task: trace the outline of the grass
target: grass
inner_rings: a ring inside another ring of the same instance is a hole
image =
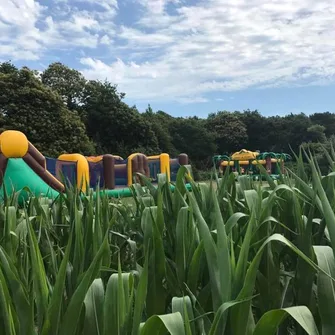
[[[69,335],[140,334],[208,335],[221,334],[247,335],[272,334],[318,334],[329,335],[335,333],[335,321],[333,314],[335,307],[334,283],[335,273],[334,251],[335,243],[335,173],[322,177],[312,156],[306,154],[312,173],[312,179],[307,178],[301,156],[297,157],[297,173],[289,172],[276,183],[269,179],[263,185],[242,176],[236,183],[234,176],[227,171],[221,180],[192,184],[192,193],[185,188],[186,169],[181,168],[178,173],[175,192],[172,194],[164,175],[160,175],[157,190],[142,176],[143,183],[147,184],[147,193],[135,183],[133,198],[113,201],[103,196],[94,199],[92,192],[83,197],[75,189],[67,189],[66,194],[53,202],[31,195],[23,209],[18,206],[18,194],[7,195],[0,209],[0,326],[4,334],[65,334]]]

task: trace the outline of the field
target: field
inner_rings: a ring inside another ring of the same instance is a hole
[[[335,173],[322,177],[312,156],[307,156],[312,174],[311,180],[307,177],[301,157],[297,158],[297,172],[284,175],[276,183],[269,179],[264,183],[256,183],[243,176],[236,182],[234,176],[226,173],[222,179],[196,184],[192,182],[192,192],[187,191],[185,184],[186,169],[181,168],[178,173],[175,192],[172,194],[164,175],[160,175],[158,190],[143,178],[148,188],[147,193],[138,185],[133,186],[133,199],[112,201],[104,196],[94,198],[92,193],[83,196],[73,189],[67,189],[66,194],[53,202],[47,199],[31,196],[23,208],[18,205],[19,194],[7,195],[0,209],[0,324],[2,334],[61,334],[72,335],[142,334],[205,335],[317,334],[330,335],[335,333],[334,255],[335,241]]]

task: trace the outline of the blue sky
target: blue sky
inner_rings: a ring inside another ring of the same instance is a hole
[[[89,79],[107,79],[119,86],[119,90],[126,93],[126,101],[143,111],[149,102],[155,111],[161,109],[173,115],[205,117],[208,113],[220,110],[258,109],[264,115],[280,115],[303,112],[307,114],[326,111],[335,112],[333,95],[335,90],[335,1],[329,0],[132,0],[0,0],[0,61],[11,60],[19,66],[25,65],[42,71],[52,62],[59,61],[82,72]]]

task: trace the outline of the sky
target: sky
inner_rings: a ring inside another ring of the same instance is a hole
[[[126,93],[126,102],[143,112],[149,103],[154,110],[162,110],[174,116],[192,116],[206,117],[208,113],[224,110],[258,109],[263,115],[280,115],[303,112],[307,114],[328,111],[335,112],[335,8],[335,0],[131,0],[0,0],[0,61],[10,60],[17,66],[24,66],[43,71],[51,62],[61,62],[80,71],[89,79],[107,80],[118,85],[118,90]]]

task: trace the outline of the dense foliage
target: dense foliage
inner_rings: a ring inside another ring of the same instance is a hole
[[[209,168],[213,154],[229,154],[244,147],[251,150],[286,152],[298,149],[302,142],[316,150],[316,154],[323,158],[318,142],[328,146],[331,136],[335,135],[335,113],[316,113],[310,116],[303,114],[265,117],[257,111],[230,112],[224,111],[210,113],[206,119],[194,117],[186,118],[174,117],[162,111],[154,112],[150,106],[144,113],[139,113],[136,106],[128,106],[124,101],[125,94],[117,91],[117,86],[107,81],[88,80],[78,71],[59,63],[53,63],[41,73],[24,68],[18,69],[10,63],[0,63],[0,129],[22,129],[31,141],[46,155],[57,155],[65,151],[75,151],[92,154],[111,153],[126,156],[135,151],[141,151],[148,154],[167,152],[173,155],[183,152],[189,153],[193,166],[199,169]]]
[[[276,183],[269,179],[267,185],[253,182],[244,175],[237,184],[233,175],[228,172],[214,184],[192,184],[192,192],[186,190],[185,183],[186,169],[180,168],[177,179],[176,190],[172,193],[164,175],[160,175],[158,190],[148,183],[147,193],[137,183],[133,187],[133,201],[111,201],[102,194],[95,197],[90,193],[84,196],[71,189],[55,201],[31,196],[23,209],[18,206],[18,193],[5,197],[5,203],[0,205],[0,325],[3,333],[9,335],[65,334],[70,335],[118,334],[227,335],[315,334],[330,335],[335,333],[334,307],[335,261],[334,257],[335,243],[335,184],[334,173],[322,178],[312,157],[307,156],[312,173],[312,180],[307,179],[302,159],[298,158],[298,174],[291,173],[284,176]],[[330,155],[330,169],[334,170],[335,152]]]

